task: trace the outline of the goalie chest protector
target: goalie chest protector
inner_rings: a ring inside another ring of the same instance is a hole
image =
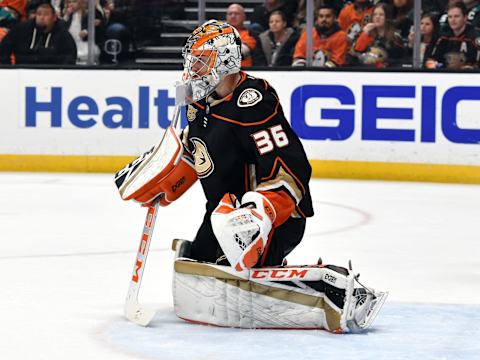
[[[232,94],[221,100],[213,100],[212,96],[187,106],[187,118],[189,122],[188,147],[194,158],[196,170],[207,198],[207,211],[213,211],[225,193],[232,193],[241,198],[246,191],[255,191],[262,179],[275,179],[280,171],[289,172],[289,179],[293,179],[291,186],[296,193],[298,201],[298,209],[301,217],[313,216],[313,212],[308,184],[311,174],[311,168],[300,140],[291,128],[285,117],[276,92],[265,80],[254,78],[241,72],[241,81]]]

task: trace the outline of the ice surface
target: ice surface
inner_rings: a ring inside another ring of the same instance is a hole
[[[152,324],[152,328],[142,328],[121,320],[113,321],[104,331],[102,335],[108,343],[121,347],[124,351],[154,359],[173,359],[182,360],[199,359],[220,360],[229,359],[233,360],[252,359],[275,360],[358,359],[478,359],[480,348],[477,340],[480,335],[480,329],[476,325],[480,320],[480,305],[437,305],[387,304],[372,329],[360,334],[337,335],[318,330],[304,331],[226,329],[185,323],[174,315],[169,308],[162,309]]]
[[[173,256],[170,246],[172,238],[192,239],[202,218],[205,203],[198,183],[182,198],[167,208],[160,209],[140,295],[141,301],[161,309],[150,328],[141,328],[126,321],[121,314],[146,211],[137,205],[124,202],[119,198],[110,175],[88,174],[52,174],[0,173],[0,271],[3,280],[0,295],[0,359],[103,359],[297,359],[476,359],[480,358],[480,292],[479,223],[480,186],[468,185],[360,181],[314,180],[311,185],[316,216],[308,221],[305,239],[289,257],[289,264],[315,263],[320,255],[326,263],[346,265],[350,258],[366,285],[391,292],[371,331],[364,334],[334,335],[321,331],[290,331],[225,329],[188,324],[176,318],[172,311],[171,288],[171,271]]]

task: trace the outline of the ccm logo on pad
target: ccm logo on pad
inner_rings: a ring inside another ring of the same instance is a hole
[[[307,269],[258,269],[253,271],[251,277],[255,279],[284,279],[301,278],[305,277],[309,270]]]

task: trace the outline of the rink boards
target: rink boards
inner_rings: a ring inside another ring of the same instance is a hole
[[[382,179],[475,183],[480,182],[480,74],[453,73],[310,71],[252,72],[253,76],[266,78],[277,91],[285,114],[294,129],[301,138],[312,164],[314,177]],[[0,124],[0,171],[17,171],[114,172],[157,142],[173,116],[174,104],[174,84],[181,76],[179,71],[121,70],[52,70],[0,69],[0,94],[2,113]],[[187,125],[186,115],[182,114],[182,124]]]

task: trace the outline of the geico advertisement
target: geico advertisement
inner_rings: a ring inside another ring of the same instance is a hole
[[[322,160],[377,161],[480,165],[480,97],[479,74],[319,72],[250,72],[255,76],[265,78],[277,90],[285,113],[293,128],[301,138],[310,158]],[[171,120],[174,106],[174,84],[181,76],[180,72],[164,71],[25,70],[3,70],[0,75],[10,81],[0,82],[2,107],[7,116],[1,124],[1,153],[115,155],[137,155],[156,142]],[[181,123],[186,124],[184,112]]]

